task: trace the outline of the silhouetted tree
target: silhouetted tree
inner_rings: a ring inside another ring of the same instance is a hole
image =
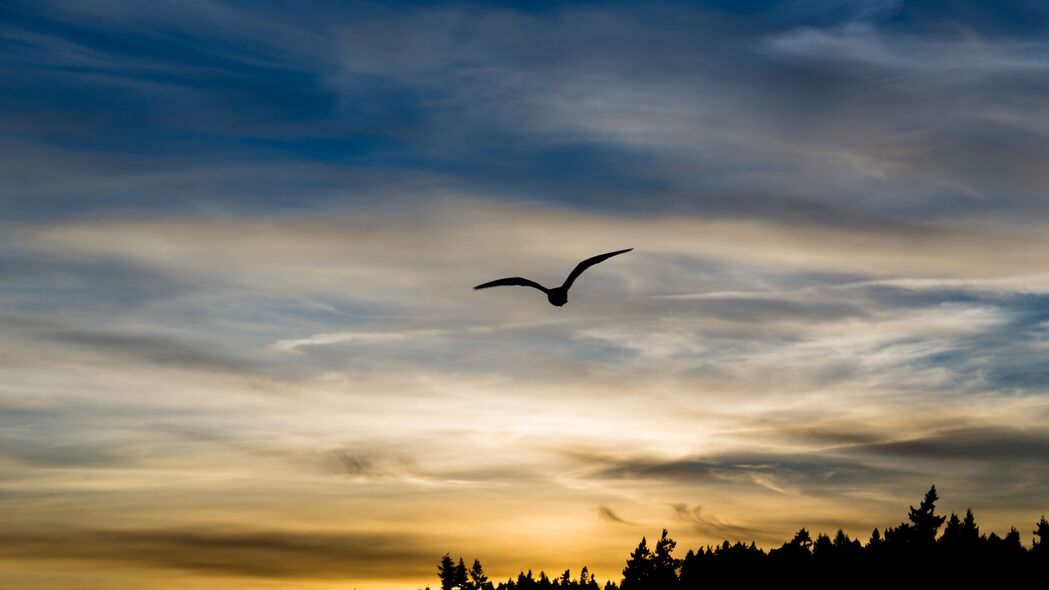
[[[794,561],[799,561],[810,556],[813,543],[810,533],[804,528],[797,531],[791,541],[784,544],[777,552],[784,558]]]
[[[962,524],[961,520],[956,513],[952,512],[946,523],[943,533],[938,542],[945,548],[951,550],[956,549],[961,545],[962,531]]]
[[[648,590],[650,584],[653,579],[654,569],[654,563],[653,556],[647,545],[647,539],[643,537],[637,548],[630,556],[623,571],[623,579],[620,585],[621,590]]]
[[[1033,541],[1032,554],[1038,559],[1045,561],[1049,560],[1049,523],[1043,515],[1037,525],[1034,534],[1037,538]]]
[[[553,585],[551,581],[545,572],[546,571],[541,571],[539,577],[536,584],[536,588],[540,590],[550,590]]]
[[[769,551],[769,557],[773,568],[778,572],[787,577],[797,577],[806,568],[811,557],[811,547],[813,543],[810,533],[803,527],[796,532],[792,540],[786,543],[779,548]]]
[[[475,559],[472,566],[467,573],[469,578],[468,590],[492,590],[492,585],[484,571],[482,566],[479,560]]]
[[[868,546],[875,546],[880,545],[883,541],[880,533],[878,528],[874,528],[872,532],[871,536],[868,542]]]
[[[931,546],[934,542],[939,528],[945,520],[944,516],[935,514],[935,503],[939,498],[934,484],[927,493],[917,509],[911,505],[908,517],[912,524],[912,541],[923,546]]]
[[[1023,557],[1025,552],[1022,546],[1019,532],[1013,527],[1008,534],[1003,538],[994,533],[988,535],[986,543],[986,558],[998,568],[1015,568]]]
[[[1015,555],[1019,555],[1023,549],[1019,531],[1014,527],[1012,527],[1004,539],[1005,549]]]
[[[979,526],[976,524],[974,516],[971,509],[967,509],[966,515],[962,523],[961,534],[961,538],[964,542],[974,544],[980,540],[980,535]]]
[[[438,566],[438,575],[441,582],[441,586],[442,590],[451,590],[458,586],[456,576],[456,565],[449,554],[445,554]]]
[[[813,558],[821,562],[833,560],[833,544],[830,538],[826,535],[821,533],[813,544]]]
[[[676,585],[678,578],[677,570],[680,566],[680,561],[674,558],[672,554],[676,546],[676,542],[668,537],[668,531],[663,529],[660,540],[656,544],[655,550],[652,557],[652,578],[651,583],[654,588],[669,589]]]
[[[460,588],[465,588],[468,583],[467,571],[462,557],[461,556],[458,563],[455,567],[453,578],[454,586]]]
[[[705,555],[702,549],[697,553],[690,548],[682,561],[680,575],[680,579],[681,586],[685,588],[698,587],[702,576],[702,562]]]
[[[580,572],[579,585],[581,590],[599,590],[598,582],[594,576],[590,572],[587,566],[584,566]]]
[[[810,533],[804,528],[801,528],[795,535],[790,544],[804,549],[807,554],[813,543]]]
[[[855,541],[851,540],[849,536],[841,529],[839,528],[836,534],[834,539],[833,544],[836,549],[843,549],[852,545]]]

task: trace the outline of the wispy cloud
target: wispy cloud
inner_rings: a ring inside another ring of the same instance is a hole
[[[726,539],[741,541],[769,541],[769,535],[759,530],[743,527],[722,521],[717,516],[710,514],[704,514],[702,506],[696,506],[691,508],[685,504],[676,504],[672,507],[677,518],[691,525],[702,534],[713,538],[722,537]]]
[[[233,528],[130,530],[86,530],[54,532],[4,532],[1,552],[7,558],[42,560],[75,560],[125,563],[137,567],[157,567],[267,578],[345,578],[370,579],[424,574],[430,568],[424,564],[438,549],[429,542],[397,535],[334,533],[330,534],[272,530],[245,530]]]
[[[605,505],[599,505],[597,511],[599,517],[612,523],[627,525],[635,525],[637,524],[621,518],[618,514],[609,507]]]

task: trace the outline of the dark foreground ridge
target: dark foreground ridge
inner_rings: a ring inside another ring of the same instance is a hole
[[[725,588],[839,588],[847,586],[893,588],[965,586],[999,588],[1006,582],[1027,587],[1046,587],[1049,582],[1049,524],[1043,516],[1036,525],[1032,547],[1026,549],[1016,528],[1001,538],[995,533],[981,534],[970,509],[963,518],[952,512],[949,518],[935,513],[937,492],[933,485],[917,508],[910,507],[908,521],[885,529],[884,534],[875,529],[865,545],[839,530],[833,538],[821,533],[814,541],[807,529],[801,528],[789,542],[767,552],[752,543],[724,541],[721,545],[688,551],[683,560],[672,556],[677,543],[664,531],[652,550],[644,537],[628,558],[618,584],[610,580],[603,584],[604,590],[691,590]],[[576,579],[568,570],[553,580],[543,571],[536,577],[531,571],[497,584],[490,582],[478,560],[468,569],[460,556],[457,563],[446,553],[437,568],[442,590],[601,590],[602,586],[585,566]]]

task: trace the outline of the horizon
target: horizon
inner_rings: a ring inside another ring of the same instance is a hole
[[[620,580],[604,582],[585,565],[573,574],[571,569],[535,572],[529,567],[503,581],[491,577],[477,558],[468,568],[461,556],[456,560],[446,553],[437,567],[441,590],[531,590],[536,589],[593,590],[644,590],[652,588],[701,588],[732,583],[769,584],[788,576],[795,581],[804,580],[814,587],[832,586],[844,575],[906,576],[912,583],[956,583],[990,575],[999,581],[1023,581],[1035,576],[1049,558],[1049,524],[1044,515],[1036,522],[1030,546],[1024,546],[1020,532],[1014,527],[1005,536],[984,532],[970,509],[963,516],[953,512],[948,515],[937,512],[938,494],[933,484],[916,507],[910,506],[906,520],[897,525],[874,529],[866,543],[839,529],[833,534],[811,532],[803,527],[779,546],[766,549],[739,541],[683,549],[683,557],[667,528],[650,543],[644,536],[626,561]]]
[[[785,567],[798,570],[750,572],[749,582],[768,581],[773,576],[786,574],[799,575],[805,566],[813,568],[808,574],[825,567],[824,575],[833,575],[860,566],[902,574],[912,573],[913,563],[904,560],[921,560],[926,563],[928,580],[944,581],[964,574],[950,569],[966,564],[970,575],[981,575],[989,571],[1021,580],[1032,574],[1049,555],[1049,523],[1042,514],[1030,536],[1031,542],[1025,545],[1023,534],[1014,526],[1005,535],[984,531],[970,509],[963,514],[937,512],[936,503],[940,500],[934,484],[901,523],[874,528],[866,541],[839,529],[833,533],[800,527],[791,539],[766,546],[737,539],[694,547],[679,547],[666,527],[650,543],[644,535],[620,575],[613,575],[602,584],[600,575],[587,566],[549,570],[521,568],[517,575],[493,575],[474,557],[469,560],[446,553],[437,568],[442,590],[446,588],[446,573],[454,581],[456,562],[464,583],[450,585],[468,590],[484,590],[478,579],[484,577],[499,590],[525,577],[529,580],[556,579],[563,573],[571,573],[571,581],[583,583],[582,570],[600,588],[608,589],[609,584],[626,588],[627,570],[634,568],[630,578],[634,588],[662,587],[643,578],[638,565],[647,560],[657,569],[670,567],[684,588],[692,587],[697,581],[691,576],[698,576],[703,585],[727,582],[723,576],[737,576],[735,582],[749,581],[743,574],[730,568],[744,566],[766,568]],[[705,570],[703,563],[690,563],[693,558],[705,556],[707,560],[726,559],[717,573]],[[783,560],[778,562],[746,562],[731,553],[743,548],[751,558],[765,557]],[[664,559],[675,559],[676,565],[659,559],[659,545],[670,539]],[[717,579],[703,579],[713,573]],[[634,562],[640,553],[644,557]],[[467,569],[465,563],[474,563]]]
[[[497,580],[520,571],[584,566],[613,581],[638,539],[670,529],[681,548],[738,540],[776,546],[800,528],[867,539],[936,483],[944,514],[972,509],[985,532],[1027,531],[1049,508],[1049,293],[1049,9],[1038,2],[890,0],[735,2],[314,2],[87,0],[70,4],[48,0],[0,5],[0,118],[0,557],[0,576],[22,590],[247,588],[414,590],[433,583],[436,564],[445,553],[477,557]],[[529,287],[472,288],[507,276],[558,286],[581,259],[629,248],[581,274],[562,308]]]

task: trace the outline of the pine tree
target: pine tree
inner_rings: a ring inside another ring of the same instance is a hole
[[[934,484],[927,493],[918,508],[910,507],[908,518],[913,526],[913,540],[922,545],[933,545],[938,530],[945,520],[944,516],[935,514],[935,503],[939,498]]]
[[[797,531],[794,537],[789,543],[790,545],[804,549],[806,553],[808,552],[813,543],[810,533],[804,528]]]
[[[939,544],[947,550],[950,551],[956,550],[961,544],[963,523],[956,513],[952,512],[946,523],[943,534],[939,540]]]
[[[667,588],[672,588],[678,580],[677,571],[680,566],[680,560],[675,559],[672,554],[676,546],[676,542],[668,536],[668,531],[663,529],[661,537],[656,545],[652,560],[652,583],[653,587],[662,589]]]
[[[913,541],[915,537],[914,526],[909,523],[902,523],[896,527],[887,527],[884,532],[884,539],[886,547],[899,549]]]
[[[451,590],[458,585],[456,582],[456,566],[449,554],[445,554],[438,566],[438,573],[441,583],[442,590]]]
[[[458,564],[455,566],[453,578],[454,582],[454,586],[462,589],[466,588],[468,584],[467,571],[462,557],[460,557]]]
[[[831,559],[833,554],[833,544],[830,538],[826,535],[821,533],[813,545],[813,554],[814,558],[823,561]]]
[[[492,586],[483,570],[483,568],[479,560],[475,559],[472,566],[468,572],[470,589],[479,590],[489,590]]]
[[[849,535],[839,528],[833,540],[833,552],[835,559],[839,564],[850,563],[856,560],[863,550],[860,542],[849,537]]]
[[[868,547],[876,547],[881,545],[882,541],[881,535],[878,528],[874,528],[872,532],[871,536],[868,542]]]
[[[1006,546],[1011,550],[1018,550],[1022,549],[1022,544],[1019,531],[1014,527],[1012,527],[1004,539]]]
[[[962,522],[959,538],[962,546],[970,550],[974,549],[982,543],[979,527],[976,523],[971,509],[967,509],[966,515]]]
[[[1039,538],[1034,541],[1031,552],[1043,560],[1049,559],[1049,523],[1043,515],[1037,524],[1037,528],[1033,533]]]
[[[599,585],[596,577],[592,574],[587,566],[584,566],[580,572],[579,587],[583,590],[599,590]]]
[[[804,527],[796,532],[792,540],[783,544],[780,548],[771,550],[768,556],[778,563],[780,567],[791,569],[799,567],[806,562],[811,556],[811,547],[813,542],[810,534]],[[720,559],[717,559],[713,562],[724,561]],[[713,554],[718,557],[721,552]]]
[[[630,556],[623,571],[623,580],[620,585],[621,590],[648,590],[653,577],[653,556],[647,545],[647,541],[644,536],[636,549]]]

